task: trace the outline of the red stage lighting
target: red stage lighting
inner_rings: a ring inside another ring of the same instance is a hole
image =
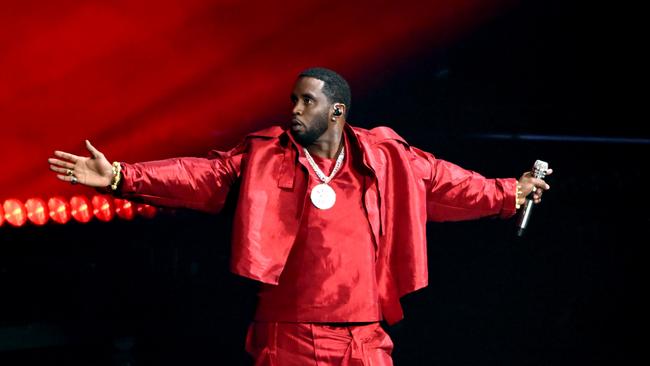
[[[114,200],[115,208],[115,212],[120,219],[131,220],[134,218],[135,214],[133,204],[129,201],[124,199],[116,198]]]
[[[98,218],[101,221],[107,222],[112,220],[115,214],[114,210],[114,206],[111,198],[104,195],[97,195],[92,198],[92,203],[94,216]]]
[[[0,225],[1,227],[4,222],[4,211],[2,205],[0,205]]]
[[[92,218],[91,203],[88,198],[84,196],[78,195],[79,196],[74,196],[70,199],[71,211],[72,216],[78,221],[82,223],[88,223]]]
[[[48,200],[49,213],[52,220],[60,224],[64,224],[68,222],[71,218],[71,209],[70,205],[67,200],[61,197],[53,197]]]
[[[48,213],[48,209],[46,205],[45,201],[39,198],[30,198],[25,203],[25,207],[27,211],[27,216],[30,222],[36,225],[40,226],[46,224],[49,218]]]
[[[3,207],[5,214],[5,218],[9,224],[13,225],[18,227],[24,225],[27,219],[26,209],[22,202],[16,199],[9,199],[4,202]]]
[[[156,215],[157,209],[154,207],[150,205],[144,204],[137,204],[136,209],[137,213],[142,216],[146,218],[152,218]]]

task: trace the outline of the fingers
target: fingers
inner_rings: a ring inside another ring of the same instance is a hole
[[[81,159],[81,157],[68,153],[61,151],[55,151],[54,154],[55,156],[72,162],[73,163],[75,163]]]
[[[67,169],[74,169],[75,165],[75,164],[57,159],[53,158],[49,158],[48,161],[51,165],[52,166],[59,167]]]
[[[549,185],[542,179],[538,178],[534,178],[532,172],[525,172],[520,179],[518,183],[521,185],[523,192],[527,192],[526,195],[527,197],[532,198],[535,203],[541,202],[541,198],[545,190],[551,189]],[[553,169],[547,169],[545,175],[547,176],[553,173]]]
[[[65,182],[72,183],[74,179],[74,183],[72,184],[75,184],[80,181],[73,175],[67,175],[57,174],[56,177],[60,180],[61,180]]]
[[[532,180],[531,178],[531,182],[535,188],[546,190],[550,189],[550,186],[542,179],[537,178],[533,178]]]
[[[86,146],[86,147],[93,157],[93,158],[97,158],[103,155],[102,153],[93,146],[92,145],[89,140],[85,140]]]
[[[58,167],[54,165],[50,165],[50,170],[51,170],[55,172],[60,173],[64,175],[72,175],[73,173],[73,172],[72,168],[64,168]]]
[[[536,179],[531,179],[529,182],[524,185],[524,192],[527,192],[525,196],[529,196],[531,194],[541,195],[544,190],[550,189],[550,186],[543,181],[543,180],[534,178]]]

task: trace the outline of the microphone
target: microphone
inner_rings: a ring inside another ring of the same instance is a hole
[[[525,202],[520,213],[517,224],[517,236],[521,237],[526,229],[532,213],[532,209],[534,205],[533,197],[535,190],[532,190],[526,198]],[[533,177],[536,178],[543,179],[545,176],[548,169],[548,163],[537,159],[532,168]]]

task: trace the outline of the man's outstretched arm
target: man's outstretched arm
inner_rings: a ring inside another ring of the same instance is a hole
[[[431,154],[418,149],[412,148],[418,160],[425,161],[429,167],[428,176],[425,180],[427,184],[427,213],[429,220],[438,221],[452,221],[472,219],[481,217],[498,215],[505,218],[514,215],[518,206],[524,203],[526,197],[532,192],[535,203],[540,203],[544,191],[551,187],[542,179],[533,177],[531,172],[524,172],[519,179],[511,178],[486,178],[475,172],[467,170],[447,161],[437,159]],[[546,175],[552,174],[552,169],[548,169]]]
[[[86,147],[90,153],[90,157],[79,156],[61,151],[54,151],[55,158],[48,159],[51,170],[57,173],[57,179],[72,183],[77,183],[96,188],[105,188],[122,197],[135,199],[160,206],[189,208],[209,212],[217,212],[222,208],[231,185],[239,175],[243,149],[241,145],[227,152],[219,154],[216,159],[194,158],[178,158],[132,164],[120,163],[117,170],[103,154],[86,141]],[[119,189],[115,190],[115,184],[119,181]]]

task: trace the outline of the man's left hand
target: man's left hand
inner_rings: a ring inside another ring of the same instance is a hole
[[[523,174],[518,181],[519,189],[521,195],[517,194],[517,204],[520,205],[524,204],[527,196],[531,193],[533,193],[533,200],[535,204],[540,203],[544,191],[545,191],[551,188],[544,180],[539,178],[535,178],[530,171]],[[553,170],[549,168],[546,172],[546,176],[552,174]]]

